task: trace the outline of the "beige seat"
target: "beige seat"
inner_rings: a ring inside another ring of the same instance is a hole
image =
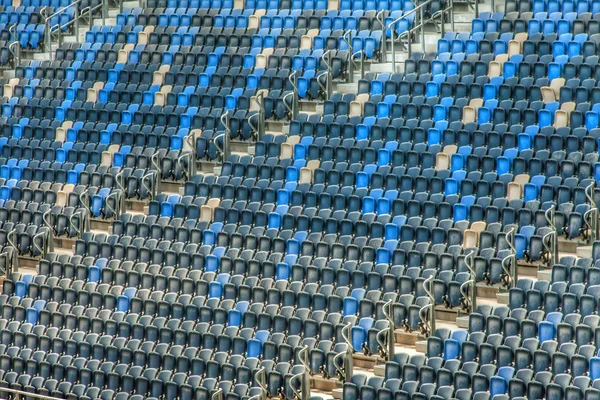
[[[513,200],[517,200],[522,198],[522,194],[523,186],[516,182],[510,182],[508,183],[507,192],[507,198],[509,201]]]
[[[257,91],[256,95],[251,97],[249,111],[259,111],[260,109],[261,108],[257,98],[258,94],[263,93],[263,98],[267,98],[270,92],[266,89],[261,89]]]
[[[285,142],[281,144],[280,157],[282,159],[289,159],[293,158],[294,152],[294,148],[293,144]]]
[[[308,160],[306,167],[312,170],[313,171],[319,168],[320,166],[320,160],[310,160],[309,162]]]
[[[160,86],[163,84],[164,80],[164,72],[160,71],[154,71],[153,76],[152,85],[156,85]]]
[[[517,54],[521,54],[521,42],[520,42],[516,40],[510,40],[508,44],[508,53],[509,57],[510,57]]]
[[[57,198],[56,203],[57,205],[66,206],[68,203],[68,198],[70,193],[74,191],[75,185],[71,184],[65,184],[61,190],[57,192]]]
[[[218,207],[220,205],[221,199],[219,198],[210,198],[207,202],[206,204],[201,206],[201,210],[200,219],[204,221],[209,221],[209,222],[213,220],[214,213],[214,209]]]
[[[166,103],[166,97],[165,93],[159,91],[155,93],[154,103],[155,105],[164,106]]]
[[[3,97],[9,99],[13,97],[13,86],[12,86],[9,84],[5,84],[4,87],[3,93]]]
[[[138,40],[137,44],[147,44],[148,42],[149,33],[144,31],[143,31],[138,33]]]
[[[463,248],[469,248],[478,247],[479,245],[480,234],[485,231],[486,223],[482,221],[477,221],[472,224],[471,227],[464,232]]]
[[[569,113],[563,110],[557,110],[555,113],[553,126],[556,128],[559,128],[568,126],[569,122]]]
[[[529,183],[530,179],[530,175],[526,174],[519,174],[514,178],[514,182],[519,184],[519,185],[523,186],[528,183]]]
[[[521,32],[514,35],[514,40],[520,43],[523,43],[528,40],[528,33],[526,32]]]
[[[358,116],[362,116],[363,114],[363,103],[356,101],[351,101],[350,105],[349,116],[351,117]]]
[[[101,161],[101,165],[110,166],[112,165],[113,159],[113,153],[112,153],[109,151],[104,151],[103,153],[102,151]]]
[[[560,109],[568,113],[569,114],[576,109],[576,105],[575,102],[566,102],[561,105]]]
[[[339,0],[328,0],[328,11],[337,10],[339,10]]]
[[[263,68],[263,69],[267,67],[267,55],[263,54],[257,54],[255,60],[255,68]]]
[[[302,167],[300,171],[299,183],[312,183],[313,179],[313,170],[309,168],[305,167]]]
[[[468,229],[464,231],[463,238],[463,249],[478,247],[479,245],[479,233],[470,229]]]
[[[475,122],[477,121],[477,109],[471,106],[465,106],[463,109],[463,113],[462,122],[466,124],[466,123]]]
[[[550,87],[554,90],[555,94],[555,97],[558,101],[560,98],[560,89],[564,86],[566,82],[564,78],[554,78],[550,83]]]
[[[491,61],[489,64],[488,72],[488,76],[490,79],[494,77],[501,76],[502,74],[502,64],[497,61]]]
[[[437,153],[436,156],[436,163],[435,167],[436,171],[439,171],[446,170],[450,169],[450,160],[451,156],[447,154],[443,153]]]
[[[545,86],[541,88],[542,96],[544,103],[549,103],[557,101],[555,92],[552,88],[548,86]]]
[[[87,91],[87,96],[86,100],[93,103],[97,102],[97,90],[94,88],[89,88]]]

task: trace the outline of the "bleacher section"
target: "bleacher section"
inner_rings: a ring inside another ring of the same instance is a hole
[[[600,0],[506,0],[502,11],[467,13],[470,32],[448,32],[444,24],[433,52],[412,52],[395,72],[367,72],[353,87],[352,57],[368,62],[369,68],[390,64],[387,49],[391,38],[402,49],[421,25],[436,28],[435,18],[455,6],[445,1],[376,0],[150,0],[138,7],[111,10],[107,24],[92,23],[80,42],[66,39],[58,48],[44,48],[45,17],[68,5],[21,0],[0,11],[0,65],[11,63],[10,43],[17,42],[22,50],[51,51],[53,61],[25,58],[14,69],[14,76],[0,78],[0,267],[6,270],[0,297],[0,398],[15,398],[10,390],[62,399],[217,399],[470,400],[600,400],[600,237],[597,205],[600,201],[600,93],[599,88]],[[55,28],[79,35],[66,25],[78,14],[58,14]],[[18,262],[36,264],[35,273],[18,268]],[[249,152],[231,151],[231,141]],[[91,1],[77,9],[104,4]]]

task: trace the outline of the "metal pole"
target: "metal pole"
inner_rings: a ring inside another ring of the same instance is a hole
[[[425,24],[423,7],[421,7],[419,12],[420,16],[420,25],[421,37],[422,51],[424,55],[426,53],[425,48],[425,34],[424,30]]]
[[[475,15],[478,19],[479,15],[479,0],[475,0]]]
[[[440,27],[441,31],[441,37],[442,39],[445,35],[445,14],[448,8],[449,1],[446,1],[444,4],[441,14],[441,23]]]
[[[393,74],[397,73],[396,64],[395,45],[395,40],[394,38],[395,34],[395,30],[393,26],[390,28],[391,32],[391,40],[392,60],[392,72]],[[410,58],[410,54],[409,52],[409,56]]]
[[[388,328],[380,331],[376,337],[377,343],[378,341],[380,351],[386,360],[392,360],[395,354],[395,326],[392,314],[393,314],[392,308],[393,304],[392,299],[386,303],[382,306],[382,311],[385,317],[388,322]],[[382,341],[380,337],[386,336],[386,342]]]
[[[589,227],[590,233],[588,242],[591,244],[597,240],[600,236],[599,227],[600,226],[598,218],[598,209],[593,197],[593,193],[595,185],[595,183],[591,183],[590,185],[586,187],[585,192],[587,198],[590,203],[590,209],[585,213],[584,218],[585,221]]]
[[[75,12],[74,13],[75,16],[74,27],[76,42],[78,44],[80,43],[79,34],[79,17],[80,19],[79,11],[79,7],[78,3],[75,3],[74,8]]]
[[[378,13],[376,17],[379,22],[380,22],[382,29],[382,39],[380,45],[380,51],[381,53],[380,60],[383,60],[383,62],[386,62],[386,52],[387,54],[386,43],[387,39],[386,38],[386,33],[385,18],[382,16],[385,14],[385,10],[383,10]]]
[[[450,2],[450,15],[451,31],[454,32],[455,30],[454,19],[454,15],[453,0],[449,0]]]
[[[108,13],[107,5],[107,1],[109,0],[102,0],[101,6],[102,4],[102,10],[101,8],[103,26],[106,26],[106,17]]]

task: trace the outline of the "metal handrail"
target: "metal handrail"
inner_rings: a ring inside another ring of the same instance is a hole
[[[432,275],[423,282],[423,289],[430,299],[430,304],[423,306],[419,311],[419,316],[422,322],[421,330],[427,337],[430,334],[435,332],[436,328],[435,301],[432,288],[434,276]],[[429,315],[424,315],[429,309]],[[429,282],[430,287],[428,288],[426,287]],[[427,322],[429,322],[429,326],[427,326]]]
[[[389,325],[387,330],[383,328],[376,336],[376,340],[379,345],[380,352],[386,360],[392,360],[394,356],[395,352],[395,340],[394,336],[395,326],[392,313],[393,301],[389,300],[388,302],[384,304],[382,308],[382,312],[384,316],[387,320]],[[387,335],[386,342],[382,339],[384,335]]]
[[[158,175],[155,171],[150,171],[142,177],[141,182],[142,187],[147,190],[150,195],[151,200],[155,199],[157,194],[156,191],[156,187],[157,187],[156,183]],[[146,185],[146,181],[150,182],[151,186]]]
[[[46,230],[37,234],[33,238],[33,245],[39,252],[42,258],[46,258],[49,249],[52,253],[54,250],[54,243],[52,235],[50,230]],[[42,243],[41,248],[37,243],[37,238],[41,238]]]
[[[504,283],[508,288],[512,287],[516,284],[517,278],[517,270],[516,249],[514,244],[516,229],[512,228],[506,235],[506,241],[510,248],[512,254],[507,256],[502,260],[501,265],[504,272],[503,275]]]
[[[395,40],[407,35],[408,39],[408,56],[412,56],[412,51],[411,34],[419,28],[421,31],[421,44],[423,52],[425,52],[425,33],[424,28],[425,22],[423,17],[424,15],[424,10],[426,6],[435,1],[436,0],[426,0],[426,1],[418,5],[413,9],[399,17],[387,25],[387,29],[390,29],[391,35],[392,59],[392,65],[393,73],[396,73]],[[399,34],[396,34],[394,27],[398,22],[414,14],[416,19],[416,13],[419,12],[420,19],[419,24],[413,26],[406,31]],[[447,3],[448,6],[442,10],[442,14],[448,10],[451,14],[451,24],[454,25],[453,8],[452,0],[448,0]],[[383,35],[382,39],[383,41],[387,35]],[[443,22],[443,16],[442,18],[442,24]]]
[[[266,383],[266,371],[264,367],[258,370],[255,375],[255,379],[256,383],[261,390],[261,393],[254,396],[249,399],[250,400],[266,400],[267,398],[268,389]]]
[[[585,194],[587,198],[590,203],[590,208],[584,215],[584,220],[590,229],[590,234],[588,238],[588,243],[591,244],[597,240],[600,235],[599,227],[598,214],[598,210],[597,205],[593,197],[593,192],[595,187],[595,183],[593,182],[585,188]]]
[[[83,209],[79,209],[69,217],[69,223],[71,227],[75,229],[77,237],[81,238],[83,234],[89,230],[89,212],[87,212]],[[79,227],[73,222],[74,216],[79,216]]]
[[[552,230],[552,232],[550,232],[543,237],[542,243],[546,249],[550,254],[548,261],[551,266],[555,264],[558,260],[558,233],[554,219],[555,217],[555,207],[553,204],[544,214],[545,219]]]
[[[82,9],[78,8],[83,0],[75,0],[75,1],[64,7],[56,11],[52,14],[48,16],[46,13],[47,8],[45,6],[40,12],[44,21],[45,43],[50,59],[52,59],[52,49],[51,45],[52,41],[51,34],[56,30],[58,37],[58,41],[59,47],[62,43],[62,29],[74,26],[76,44],[79,43],[79,20],[87,12],[90,31],[93,25],[92,13],[101,8],[102,10],[102,24],[106,26],[106,17],[108,14],[108,0],[100,0],[99,4],[95,6],[90,5],[87,7]],[[55,25],[49,25],[52,18],[62,15],[67,10],[72,8],[74,9],[74,18],[63,24],[59,22]],[[121,12],[122,10],[122,0],[118,0],[120,4]]]
[[[21,400],[21,395],[25,398],[32,398],[46,400],[65,400],[63,399],[46,395],[42,395],[28,392],[20,390],[13,389],[5,387],[0,387],[0,393],[9,393],[15,395],[13,400]]]
[[[322,62],[325,64],[326,68],[325,72],[317,76],[317,82],[321,88],[325,93],[325,100],[329,100],[331,95],[332,87],[331,79],[332,81],[331,70],[331,50],[327,50],[321,57]],[[324,86],[320,81],[324,74],[326,79]]]
[[[5,265],[4,272],[5,276],[9,276],[12,271],[12,264],[14,260],[15,259],[16,259],[14,250],[13,252],[9,254],[10,253],[6,251],[2,253],[0,253],[0,258],[4,258],[5,260]]]
[[[155,170],[157,175],[156,182],[155,193],[160,193],[161,191],[162,177],[161,172],[160,159],[159,161],[160,156],[160,152],[157,152],[152,155],[151,160],[151,165],[154,169]]]
[[[111,211],[115,218],[119,218],[121,214],[122,211],[121,204],[123,193],[121,190],[117,189],[111,193],[106,197],[105,204],[107,208]],[[107,201],[113,197],[116,197],[116,206],[114,207],[111,206],[109,201]]]
[[[255,141],[261,141],[264,135],[265,131],[265,127],[264,96],[264,92],[258,92],[255,97],[256,101],[259,106],[259,110],[256,114],[252,114],[248,119],[248,123],[250,127],[253,131],[255,136]],[[252,120],[253,116],[254,117],[258,118],[258,122],[256,126],[253,125]]]
[[[298,112],[298,87],[296,83],[297,75],[297,71],[295,70],[289,75],[288,80],[292,86],[293,90],[285,95],[283,98],[283,103],[286,108],[290,114],[290,120],[294,120]],[[287,100],[292,95],[292,99],[291,106],[287,104]]]
[[[87,211],[89,215],[91,213],[91,209],[88,205],[84,200],[84,196],[87,199],[89,199],[89,195],[88,194],[89,188],[86,188],[83,192],[79,194],[79,202]]]
[[[212,393],[211,400],[222,400],[223,398],[223,392],[222,388],[218,388],[213,394]]]
[[[8,46],[9,52],[11,52],[12,53],[14,57],[14,61],[13,66],[16,67],[16,66],[20,65],[21,61],[20,50],[21,49],[20,44],[18,41],[14,41]],[[15,51],[14,47],[15,48],[17,49]]]
[[[387,10],[381,10],[376,16],[376,20],[381,24],[382,28],[382,39],[380,42],[380,52],[382,56],[385,56],[387,52],[386,49],[386,39],[385,41],[386,36],[385,32],[386,32],[385,18],[384,16]]]
[[[465,265],[470,272],[471,278],[463,283],[459,288],[459,290],[462,296],[461,300],[463,309],[467,312],[471,312],[475,311],[476,307],[477,290],[476,287],[476,273],[474,265],[474,261],[475,251],[471,251],[465,258]],[[471,291],[469,292],[467,291],[469,286],[471,286]]]
[[[12,246],[15,250],[15,251],[19,252],[19,248],[18,248],[16,243],[13,239],[13,236],[16,235],[16,230],[11,230],[7,235],[7,240],[10,246]]]
[[[333,364],[339,377],[343,381],[349,381],[353,374],[353,356],[354,348],[350,339],[350,337],[346,331],[348,331],[352,328],[352,324],[349,323],[341,329],[341,335],[343,339],[347,346],[347,350],[344,352],[343,351],[335,355],[333,359]],[[338,360],[343,357],[343,365],[341,368]]]

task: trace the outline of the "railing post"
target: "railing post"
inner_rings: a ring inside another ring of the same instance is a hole
[[[475,17],[478,18],[479,16],[479,0],[475,0]]]
[[[160,161],[160,154],[161,153],[157,152],[151,157],[151,163],[152,167],[156,172],[157,176],[155,188],[156,193],[161,193],[161,189],[162,179]]]
[[[382,330],[377,334],[376,339],[379,345],[380,352],[383,357],[388,361],[393,359],[395,354],[395,326],[393,318],[393,301],[391,300],[383,305],[382,310],[383,313],[388,322],[388,328]],[[380,338],[384,336],[386,337],[385,342]]]
[[[41,216],[44,222],[48,228],[48,237],[50,249],[50,251],[54,251],[54,228],[48,220],[47,217],[51,212],[51,210],[49,210]]]
[[[387,62],[386,55],[387,57],[387,50],[386,45],[387,39],[386,32],[385,19],[384,14],[385,16],[385,10],[382,10],[377,14],[376,19],[380,22],[382,29],[382,39],[380,45],[380,49],[381,55],[380,60],[384,62]]]
[[[423,288],[426,293],[430,299],[430,304],[426,305],[421,309],[419,314],[422,320],[421,325],[421,330],[424,335],[428,336],[436,332],[436,317],[435,300],[432,289],[433,285],[433,280],[434,276],[432,275],[423,282]],[[427,286],[429,283],[429,289]]]
[[[425,34],[425,26],[424,11],[423,7],[421,7],[419,13],[420,22],[421,40],[422,51],[424,55],[426,53]]]
[[[351,330],[352,326],[349,322],[349,324],[343,327],[341,331],[342,338],[347,346],[346,351],[338,353],[334,358],[333,361],[334,366],[337,371],[339,378],[342,382],[350,382],[353,375],[353,357],[354,349],[352,343],[350,339],[350,334],[345,332]],[[338,360],[343,357],[343,366],[340,368]]]
[[[14,235],[16,235],[16,230],[11,230],[7,235],[7,242],[8,240],[10,246],[13,248],[13,253],[12,251],[13,256],[11,272],[18,272],[19,268],[19,250],[15,241],[14,240]]]
[[[190,160],[188,164],[188,177],[196,176],[197,172],[197,152],[196,154],[197,139],[195,135],[192,130],[192,132],[184,138],[191,150]]]
[[[79,17],[80,19],[79,10],[79,4],[75,2],[74,9],[74,13],[75,17],[74,24],[74,31],[77,45],[78,44],[80,43],[79,34]]]
[[[265,132],[265,119],[264,100],[264,96],[263,92],[259,92],[255,97],[255,100],[258,105],[258,112],[252,115],[248,120],[249,125],[254,132],[256,142],[261,141],[264,136]],[[252,117],[258,118],[257,124],[253,126]]]
[[[88,7],[88,11],[89,29],[91,32],[93,25],[92,12],[92,8],[90,4]]]
[[[502,261],[503,274],[502,278],[503,282],[503,285],[509,289],[515,286],[518,279],[518,271],[517,258],[515,244],[515,235],[516,229],[512,228],[509,232],[506,233],[506,240],[511,250],[512,254],[505,257]]]
[[[553,205],[545,212],[545,216],[546,220],[552,231],[545,235],[543,239],[543,243],[546,249],[549,253],[548,262],[549,260],[549,266],[552,266],[558,262],[558,238],[559,234],[556,228],[555,219],[555,206]]]
[[[223,400],[223,390],[220,388],[214,392],[211,397],[211,400]]]
[[[221,122],[225,128],[225,132],[223,134],[223,145],[221,149],[222,157],[222,163],[228,160],[231,153],[230,144],[231,137],[231,133],[229,125],[229,111],[226,111],[221,117]],[[215,140],[215,144],[219,147],[216,143]]]
[[[108,0],[100,0],[102,1],[101,6],[102,20],[103,26],[106,26],[106,17],[108,13],[108,11],[107,4]]]
[[[395,28],[390,24],[391,39],[391,43],[392,63],[392,74],[393,74],[397,73],[396,64],[395,42],[395,37],[394,39],[395,33]]]
[[[293,71],[289,77],[289,81],[293,87],[293,91],[284,97],[284,105],[290,113],[290,120],[294,120],[299,112],[298,90],[297,79],[297,71]],[[288,96],[292,96],[291,105],[292,106],[288,106],[286,99]]]
[[[442,39],[445,35],[445,14],[448,9],[449,1],[450,0],[446,0],[443,4],[442,10],[440,16],[440,29],[441,37]]]
[[[450,15],[451,31],[454,32],[455,30],[454,19],[454,15],[453,0],[448,0],[450,3]]]
[[[584,215],[584,220],[588,226],[590,230],[590,234],[588,238],[588,244],[593,244],[600,236],[599,228],[600,226],[598,218],[598,210],[597,206],[593,197],[593,192],[595,187],[595,183],[591,183],[590,185],[586,187],[585,192],[587,198],[590,203],[590,208]]]
[[[460,288],[460,291],[463,296],[461,300],[463,309],[466,314],[470,314],[476,310],[477,288],[476,272],[475,270],[474,261],[475,251],[471,251],[465,258],[465,264],[470,273],[470,279],[462,284]],[[470,292],[467,291],[467,289],[470,285]]]
[[[351,44],[352,40],[351,36],[352,32],[351,30],[348,30],[342,37],[344,41],[345,41],[347,45],[349,50],[348,65],[348,81],[349,83],[353,83],[354,79],[354,52]]]

